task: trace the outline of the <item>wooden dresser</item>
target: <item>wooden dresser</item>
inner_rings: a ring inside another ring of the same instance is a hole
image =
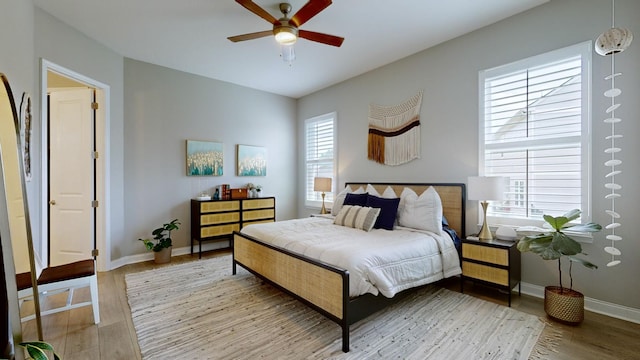
[[[516,246],[517,242],[496,240],[484,241],[466,239],[462,239],[462,274],[461,291],[464,291],[464,281],[469,280],[501,289],[508,293],[508,298],[509,306],[511,306],[511,293],[513,288],[518,284],[518,291],[520,294],[521,266],[521,255]]]
[[[193,244],[197,240],[199,257],[201,257],[202,247],[202,241],[221,241],[228,240],[231,245],[232,236],[234,231],[239,231],[245,226],[256,223],[275,222],[275,197],[266,197],[264,198],[259,198],[224,200],[209,200],[205,201],[195,200],[191,200],[191,254],[193,254]]]

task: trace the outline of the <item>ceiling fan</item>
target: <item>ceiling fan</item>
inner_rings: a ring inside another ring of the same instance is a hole
[[[273,25],[273,29],[265,31],[258,32],[228,37],[229,41],[236,42],[250,40],[273,35],[278,43],[282,45],[291,45],[295,43],[298,37],[317,42],[333,46],[340,47],[345,38],[332,35],[299,29],[299,27],[333,3],[331,0],[310,0],[290,18],[288,16],[292,9],[290,4],[286,3],[280,3],[279,8],[283,15],[280,19],[277,19],[251,0],[237,0],[235,1],[250,11],[264,19]]]

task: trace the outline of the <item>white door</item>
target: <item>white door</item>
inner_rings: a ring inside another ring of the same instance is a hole
[[[49,245],[50,266],[54,266],[92,258],[92,251],[95,247],[94,224],[94,209],[93,205],[94,195],[94,111],[91,106],[94,96],[93,89],[85,88],[81,89],[68,89],[50,92],[49,127]]]

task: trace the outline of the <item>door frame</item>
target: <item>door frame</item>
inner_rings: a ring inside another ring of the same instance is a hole
[[[96,100],[99,105],[95,115],[95,124],[96,141],[95,145],[99,155],[96,160],[95,169],[96,199],[99,203],[96,213],[96,221],[94,225],[96,230],[96,246],[100,254],[96,258],[98,271],[110,271],[111,256],[110,237],[111,232],[110,221],[110,170],[110,140],[110,86],[49,61],[43,58],[41,64],[40,82],[41,86],[40,102],[41,118],[41,194],[41,235],[40,243],[34,245],[39,246],[43,267],[48,266],[49,211],[48,206],[49,167],[48,148],[48,110],[47,101],[48,79],[48,71],[54,72],[95,89],[96,93]]]

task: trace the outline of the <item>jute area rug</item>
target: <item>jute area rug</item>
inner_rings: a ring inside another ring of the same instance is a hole
[[[350,353],[341,352],[341,330],[338,325],[281,291],[267,284],[239,267],[237,275],[231,276],[231,256],[223,256],[126,275],[127,295],[143,359],[392,359],[527,359],[545,326],[537,317],[503,306],[434,286],[424,288],[400,302],[350,326]]]

